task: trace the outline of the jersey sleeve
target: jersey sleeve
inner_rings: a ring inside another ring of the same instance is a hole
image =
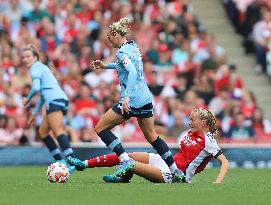
[[[106,64],[105,68],[108,69],[116,69],[116,63],[110,63]]]
[[[128,55],[126,53],[120,52],[119,51],[118,57],[117,55],[119,61],[121,62],[125,69],[129,72],[128,77],[126,88],[126,96],[130,97],[132,93],[132,92],[136,85],[136,81],[137,73],[135,66],[132,62]]]
[[[32,83],[32,87],[27,97],[27,100],[31,100],[31,99],[35,94],[39,92],[41,86],[40,79],[38,78],[34,78],[36,79],[33,79]]]
[[[30,74],[32,81],[32,86],[30,91],[27,97],[28,100],[32,100],[31,99],[37,92],[39,92],[41,86],[40,84],[42,76],[42,69],[37,65],[33,65],[33,66],[30,70]]]
[[[30,69],[30,73],[32,80],[37,79],[41,79],[42,75],[42,69],[39,69],[41,68],[37,65],[33,65],[33,68]]]
[[[217,158],[221,153],[222,155],[222,151],[219,147],[216,141],[212,135],[213,134],[208,133],[206,134],[205,135],[205,150],[215,158]]]
[[[44,100],[41,96],[38,101],[34,110],[33,110],[32,114],[35,116],[39,113],[44,103]]]

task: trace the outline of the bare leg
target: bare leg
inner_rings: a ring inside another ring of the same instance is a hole
[[[42,139],[46,137],[49,133],[50,130],[49,125],[47,119],[47,117],[44,117],[41,124],[39,128],[39,137]]]
[[[170,169],[171,173],[173,173],[176,180],[174,178],[174,181],[181,181],[181,180],[184,176],[184,174],[177,168],[176,163],[175,163],[171,152],[168,146],[162,139],[158,137],[155,131],[154,124],[154,118],[152,117],[148,118],[142,118],[144,119],[139,118],[137,119],[140,127],[145,137],[148,141],[153,147],[161,157],[166,163]]]
[[[161,173],[160,169],[159,169],[156,167],[149,164],[142,163],[140,162],[136,162],[136,164],[135,168],[131,170],[132,173],[142,177],[149,181],[156,183],[165,183],[164,179]]]
[[[63,124],[63,113],[60,111],[56,111],[58,112],[53,112],[47,115],[47,118],[49,126],[53,132],[54,136],[56,136],[56,137],[64,133]]]
[[[117,154],[121,162],[125,161],[129,163],[130,158],[126,152],[125,151],[121,143],[121,142],[110,130],[117,125],[118,125],[126,121],[122,116],[116,113],[111,109],[109,109],[101,118],[97,125],[94,127],[95,131],[101,139],[106,145],[108,147],[114,152]],[[122,167],[120,168],[124,171]],[[126,166],[126,164],[123,165]]]
[[[151,143],[155,141],[158,135],[157,134],[155,130],[154,123],[154,117],[149,117],[151,118],[142,118],[144,119],[139,118],[137,119],[139,126],[143,133],[146,139],[149,143]]]
[[[133,153],[129,153],[128,155],[133,159],[136,161],[147,164],[149,164],[149,153],[145,152],[135,152]]]
[[[122,116],[116,113],[111,109],[109,109],[101,118],[95,127],[95,132],[99,135],[100,132],[106,129],[110,130],[116,126],[120,124],[121,124],[126,121]]]
[[[58,143],[62,150],[65,157],[72,156],[70,157],[75,157],[75,155],[72,148],[71,147],[69,140],[65,133],[63,125],[63,114],[61,111],[57,111],[49,114],[47,116],[48,123],[52,131],[58,142]]]
[[[48,122],[47,117],[44,117],[39,129],[39,136],[42,140],[55,160],[61,160],[62,158],[61,153],[60,155],[60,150],[59,150],[57,145],[53,137],[49,135],[50,128]]]
[[[129,156],[136,161],[136,166],[132,170],[127,172],[121,177],[121,181],[118,182],[129,182],[129,180],[133,177],[133,173],[144,178],[149,181],[157,183],[163,183],[165,182],[160,170],[160,169],[154,166],[149,164],[149,153],[143,152],[137,152],[133,153],[129,153]],[[104,155],[87,160],[87,166],[92,168],[95,167],[109,167],[117,165],[119,162],[118,158],[117,160],[117,155],[115,155],[109,154],[111,155]],[[76,163],[74,160],[74,163],[70,161],[69,162],[76,166],[85,166],[86,169],[86,165],[83,164],[84,162],[76,160]],[[77,165],[75,164],[78,163]]]
[[[134,152],[136,153],[131,153],[128,155],[136,161],[136,167],[131,171],[132,173],[142,177],[149,181],[156,183],[165,183],[164,179],[161,173],[160,169],[154,166],[149,164],[149,153],[143,152]]]

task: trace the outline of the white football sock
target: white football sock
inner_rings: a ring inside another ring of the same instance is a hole
[[[129,155],[125,152],[118,157],[120,161],[120,162],[125,161],[130,159]]]

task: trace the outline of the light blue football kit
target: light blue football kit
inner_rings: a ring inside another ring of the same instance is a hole
[[[121,105],[123,101],[126,96],[130,98],[129,104],[131,108],[132,116],[137,117],[145,117],[149,117],[153,115],[152,99],[152,95],[144,79],[143,68],[143,64],[142,57],[139,50],[137,46],[133,41],[129,41],[123,45],[117,50],[116,55],[117,59],[115,63],[111,63],[106,66],[107,69],[116,69],[118,74],[119,79],[121,88],[121,98],[119,103],[114,105],[112,109],[120,115],[120,111]],[[130,116],[125,116],[128,118]]]
[[[147,119],[153,116],[152,95],[144,79],[142,58],[139,50],[136,44],[132,40],[120,46],[116,53],[117,59],[115,63],[107,64],[106,69],[115,69],[117,70],[121,88],[121,97],[120,102],[113,105],[112,110],[116,113],[120,115],[126,120],[132,117]],[[98,133],[98,135],[101,139],[112,151],[116,153],[120,160],[119,168],[113,175],[104,175],[103,180],[108,183],[119,183],[125,174],[136,166],[136,162],[128,156],[121,144],[120,140],[108,129],[105,129]],[[172,182],[180,182],[184,179],[184,175],[177,167],[173,159],[172,153],[166,143],[158,136],[155,140],[150,143],[153,147],[169,167],[172,174]],[[125,97],[129,97],[130,111],[122,113],[121,109],[122,107],[122,103]],[[149,129],[153,129],[154,127],[149,127]]]
[[[36,106],[33,112],[34,115],[37,115],[41,109],[44,103],[45,103],[46,109],[47,114],[54,111],[63,111],[64,115],[67,110],[68,106],[68,98],[64,92],[60,87],[57,81],[49,67],[43,64],[39,61],[36,61],[31,67],[29,72],[32,79],[32,87],[30,92],[27,97],[28,101],[29,100],[39,92],[40,93],[40,97]]]

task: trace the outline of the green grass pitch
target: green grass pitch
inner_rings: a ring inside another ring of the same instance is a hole
[[[89,169],[83,172],[77,172],[73,174],[68,182],[64,184],[52,184],[47,181],[46,172],[46,167],[30,167],[0,167],[0,205],[46,205],[50,204],[59,205],[66,205],[70,204],[77,205],[82,205],[86,204],[91,205],[106,204],[111,205],[134,204],[139,205],[143,204],[154,205],[162,204],[167,205],[175,204],[184,205],[184,204],[191,205],[195,204],[202,205],[231,205],[235,204],[242,205],[271,205],[271,169],[253,169],[249,170],[241,169],[231,169],[223,185],[216,185],[212,183],[219,169],[208,169],[200,175],[195,176],[192,184],[154,184],[146,181],[138,177],[134,178],[132,183],[128,184],[105,184],[102,180],[102,174],[111,173],[113,169],[104,168],[94,169]]]

